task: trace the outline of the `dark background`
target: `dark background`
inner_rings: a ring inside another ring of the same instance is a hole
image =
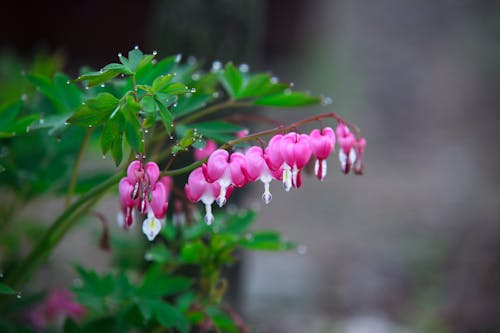
[[[0,13],[0,47],[28,59],[41,50],[64,52],[68,72],[75,74],[80,66],[87,64],[97,68],[115,60],[117,52],[126,52],[137,44],[147,53],[157,49],[162,56],[179,53],[193,55],[209,64],[214,60],[244,62],[259,70],[270,69],[284,81],[294,81],[297,87],[333,97],[334,103],[324,111],[335,110],[361,127],[368,141],[365,177],[341,176],[335,158],[330,159],[328,180],[320,184],[306,176],[302,190],[286,194],[273,184],[273,204],[262,208],[259,225],[284,230],[289,237],[302,243],[300,253],[246,255],[241,300],[246,317],[258,332],[500,332],[500,209],[498,135],[499,126],[500,22],[500,2],[464,0],[414,1],[409,0],[355,1],[342,0],[288,1],[197,1],[52,1],[29,4],[22,2],[3,3]],[[76,235],[62,244],[56,256],[63,262],[78,255],[68,250],[80,236]],[[266,115],[282,119],[298,119],[307,114],[307,110],[290,112],[266,111]],[[255,195],[250,194],[245,205],[256,205],[261,188],[255,188]],[[85,256],[91,266],[97,261]]]

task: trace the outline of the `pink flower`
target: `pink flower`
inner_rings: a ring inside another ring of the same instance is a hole
[[[338,154],[341,165],[341,169],[345,174],[349,173],[352,165],[356,159],[356,152],[354,146],[356,140],[354,135],[350,131],[348,127],[344,123],[339,123],[336,129],[337,140],[340,146],[340,149]]]
[[[206,146],[200,149],[196,148],[194,150],[194,156],[195,160],[201,160],[206,158],[210,156],[217,148],[217,144],[212,140],[206,140]]]
[[[360,175],[362,175],[364,170],[363,157],[364,152],[366,144],[366,142],[365,138],[358,138],[354,144],[354,148],[356,153],[356,159],[354,163],[354,167],[353,167],[355,174]]]
[[[247,129],[243,129],[243,130],[236,132],[236,138],[242,138],[248,135],[249,134],[249,130]]]
[[[153,162],[146,163],[144,167],[141,161],[135,159],[129,166],[127,170],[127,176],[121,179],[119,185],[120,201],[123,212],[121,217],[119,217],[119,224],[126,229],[130,228],[133,223],[133,209],[135,206],[140,213],[148,215],[142,226],[143,231],[150,241],[154,239],[161,229],[168,205],[168,199],[172,184],[172,179],[169,177],[163,177],[159,180],[160,172],[158,165]]]
[[[326,126],[322,131],[315,129],[309,135],[310,139],[310,143],[312,154],[316,157],[315,168],[315,174],[321,182],[325,177],[327,172],[327,167],[326,160],[329,156],[335,145],[335,134],[332,128]]]
[[[232,185],[239,187],[243,187],[248,182],[242,170],[246,163],[245,156],[239,152],[235,152],[230,155],[226,150],[218,149],[210,156],[206,164],[202,164],[202,170],[206,180],[211,183],[216,182],[220,185],[220,192],[217,198],[217,204],[221,207],[227,202],[226,194],[227,188]]]
[[[41,330],[47,327],[48,323],[57,321],[61,318],[70,317],[75,321],[79,321],[85,316],[86,312],[85,308],[80,304],[74,301],[74,295],[68,290],[61,289],[57,290],[52,290],[42,304],[39,305],[29,313],[29,320],[31,321],[32,325]]]
[[[261,147],[255,146],[251,146],[247,151],[245,155],[246,161],[243,171],[248,180],[253,182],[259,180],[263,183],[265,188],[264,192],[262,196],[262,200],[267,204],[272,201],[272,196],[269,189],[270,183],[275,176],[275,172],[270,169],[266,160],[267,159]]]
[[[212,213],[212,209],[211,205],[220,194],[221,192],[221,188],[220,184],[216,182],[210,183],[206,181],[203,171],[201,167],[200,167],[193,170],[190,174],[188,178],[188,182],[185,186],[185,192],[187,197],[190,201],[194,203],[200,201],[205,205],[206,213],[205,218],[205,222],[209,225],[213,223],[214,217]]]
[[[283,183],[286,191],[290,190],[292,186],[297,188],[301,186],[301,170],[308,162],[312,153],[309,141],[309,136],[305,134],[300,134],[293,132],[291,132],[282,137],[280,144],[280,151],[285,163],[283,166]]]

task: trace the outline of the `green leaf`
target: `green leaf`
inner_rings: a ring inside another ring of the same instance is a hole
[[[108,120],[104,126],[101,137],[101,147],[103,154],[106,154],[113,145],[114,141],[121,139],[121,137],[125,128],[125,119],[121,113],[117,113]]]
[[[182,247],[180,255],[181,260],[186,263],[195,264],[200,263],[200,262],[204,257],[206,250],[205,246],[200,242],[202,241],[194,241],[196,242],[187,243]]]
[[[86,73],[78,77],[77,79],[73,80],[73,82],[88,81],[88,86],[90,87],[95,86],[108,81],[120,74],[128,74],[129,72],[128,70],[114,69],[110,69],[106,70]]]
[[[233,320],[229,315],[214,307],[207,307],[206,312],[211,318],[218,330],[222,332],[235,333],[241,332],[240,330],[236,325]]]
[[[14,121],[20,112],[22,108],[23,105],[21,101],[9,104],[5,104],[1,106],[0,107],[0,131],[8,131],[8,130],[14,122]]]
[[[147,297],[163,297],[172,295],[177,294],[188,289],[193,283],[192,279],[186,277],[180,276],[167,276],[163,273],[159,273],[153,270],[151,274],[146,275],[146,276],[141,287],[137,290],[137,294],[144,298]]]
[[[117,166],[121,163],[123,156],[123,136],[121,133],[118,138],[113,143],[111,149],[111,153],[116,166]]]
[[[186,125],[186,127],[195,129],[199,132],[204,135],[208,135],[214,133],[235,133],[244,129],[240,126],[236,125],[235,124],[223,121],[207,121],[205,122],[199,123]]]
[[[141,132],[139,128],[133,124],[128,122],[126,126],[125,135],[127,141],[134,151],[138,153],[143,151],[143,145],[142,139]]]
[[[154,97],[152,96],[144,96],[142,100],[143,110],[146,113],[154,113],[156,110],[156,101]]]
[[[187,333],[189,329],[189,324],[187,320],[184,316],[178,309],[167,303],[160,300],[152,300],[140,303],[148,303],[147,305],[152,311],[154,316],[158,322],[166,328],[176,327],[181,333]]]
[[[103,69],[103,71],[112,70],[117,70],[124,74],[130,75],[134,73],[128,68],[128,67],[123,64],[113,63],[106,65]]]
[[[176,95],[190,93],[190,91],[187,86],[186,86],[182,83],[172,83],[163,88],[161,92],[167,94]]]
[[[155,79],[151,87],[151,91],[156,92],[164,92],[165,89],[169,86],[170,82],[174,76],[174,74],[166,74],[168,75],[163,75]]]
[[[236,97],[239,99],[246,98],[263,96],[267,95],[280,93],[289,88],[289,84],[279,83],[273,83],[269,75],[267,74],[256,74],[249,79],[244,85],[244,86],[241,90]]]
[[[172,256],[168,249],[164,244],[160,243],[156,243],[146,252],[145,256],[146,260],[159,263],[165,263],[171,260]]]
[[[205,107],[210,100],[214,98],[212,94],[195,94],[191,96],[181,96],[177,102],[177,107],[172,108],[172,112],[175,118],[176,117],[184,116]]]
[[[37,90],[45,96],[51,101],[53,102],[56,108],[59,112],[63,112],[66,110],[62,104],[59,99],[59,95],[52,80],[49,77],[42,75],[31,74],[27,76],[28,81],[35,86]]]
[[[226,223],[226,226],[222,228],[221,232],[225,233],[236,234],[240,234],[246,231],[255,221],[257,215],[254,211],[250,211],[250,210],[243,213],[231,215]]]
[[[173,72],[174,68],[177,64],[176,60],[176,56],[171,56],[160,61],[154,65],[151,62],[141,67],[139,67],[136,73],[136,79],[138,84],[151,84],[155,78]]]
[[[274,231],[257,231],[250,234],[246,237],[240,241],[240,245],[245,248],[251,250],[277,251],[284,250],[289,250],[294,248],[297,246],[292,242],[284,240],[278,232]]]
[[[70,318],[67,318],[64,323],[63,328],[63,333],[81,333],[82,331],[80,327]]]
[[[288,92],[277,94],[262,97],[258,99],[253,103],[256,105],[262,106],[285,107],[290,107],[310,105],[318,104],[321,102],[321,98],[316,96],[312,96],[302,92]]]
[[[74,125],[81,126],[97,126],[101,125],[107,121],[112,113],[118,108],[119,100],[115,97],[108,93],[101,93],[96,97],[92,99],[87,100],[85,104],[67,120]]]
[[[167,133],[170,135],[172,130],[173,118],[172,114],[171,113],[161,102],[157,101],[157,102],[159,113]]]
[[[82,92],[75,84],[71,83],[69,77],[62,73],[56,73],[54,76],[54,83],[58,98],[58,102],[62,103],[65,107],[67,112],[72,112],[79,108],[81,104],[82,100]]]
[[[143,54],[138,48],[134,48],[133,50],[129,51],[128,56],[128,65],[129,69],[133,72],[135,72],[138,66],[144,55]]]
[[[224,87],[231,97],[237,96],[242,85],[243,81],[243,77],[239,71],[232,63],[228,63],[225,67],[224,71],[220,73],[219,79]]]
[[[17,292],[5,284],[4,283],[0,283],[0,294],[9,295],[17,294],[15,293]]]

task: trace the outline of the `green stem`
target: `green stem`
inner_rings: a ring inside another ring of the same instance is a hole
[[[72,172],[71,178],[68,190],[66,196],[65,207],[66,209],[70,205],[72,196],[74,192],[76,185],[78,173],[81,161],[85,151],[87,145],[92,133],[92,129],[88,129],[86,132],[77,155]]]
[[[76,201],[72,204],[56,219],[31,251],[29,255],[23,260],[14,272],[6,277],[6,282],[11,286],[15,288],[22,284],[28,277],[32,273],[34,269],[42,260],[48,256],[51,251],[58,243],[68,230],[73,226],[77,219],[95,204],[98,200],[109,188],[118,183],[119,179],[123,176],[123,172],[119,172],[90,191],[83,195]]]

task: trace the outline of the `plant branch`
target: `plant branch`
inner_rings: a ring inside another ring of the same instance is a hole
[[[80,164],[86,148],[90,138],[93,131],[92,129],[87,129],[76,158],[73,168],[70,182],[66,196],[65,205],[67,209],[71,202],[72,196],[74,192],[76,185]]]

